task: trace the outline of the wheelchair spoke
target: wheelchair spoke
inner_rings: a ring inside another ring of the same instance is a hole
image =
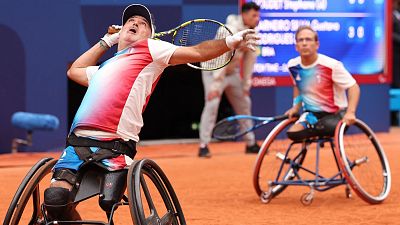
[[[172,212],[171,214],[171,211],[168,211],[161,219],[157,214],[153,213],[154,211],[150,214],[150,216],[146,218],[146,220],[145,224],[148,225],[168,225],[172,224],[174,216]]]
[[[143,176],[143,174],[141,174],[140,177],[141,183],[145,197],[149,207],[149,208],[153,215],[154,214],[158,216],[155,205],[154,204],[152,197],[151,197],[149,189],[145,180]]]
[[[160,223],[160,219],[157,215],[152,212],[145,220],[145,223],[143,224],[150,225],[159,225]]]
[[[169,211],[161,218],[161,223],[159,224],[164,225],[168,225],[172,224],[172,223],[175,217],[173,212]]]

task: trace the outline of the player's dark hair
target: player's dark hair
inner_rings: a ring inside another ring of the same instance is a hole
[[[317,43],[319,39],[318,37],[318,33],[310,26],[300,26],[296,32],[295,35],[295,40],[297,41],[298,34],[303,30],[309,30],[313,32],[314,34],[314,39]]]
[[[253,2],[249,2],[244,4],[243,4],[241,8],[241,12],[244,13],[250,11],[252,9],[256,10],[254,11],[258,11],[260,10],[260,6]]]

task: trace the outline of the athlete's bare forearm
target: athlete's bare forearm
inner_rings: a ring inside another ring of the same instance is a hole
[[[91,48],[75,60],[67,72],[68,77],[72,80],[84,86],[88,86],[88,82],[86,74],[86,67],[96,65],[98,61],[104,54],[108,49],[108,48],[104,43],[98,42]]]

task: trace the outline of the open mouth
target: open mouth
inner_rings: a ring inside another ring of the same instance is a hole
[[[137,33],[136,29],[135,28],[131,28],[130,30],[129,28],[129,31],[135,34]]]

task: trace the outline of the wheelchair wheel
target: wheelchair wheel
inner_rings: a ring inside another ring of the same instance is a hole
[[[292,180],[295,176],[292,168],[290,168],[288,163],[282,164],[287,150],[292,141],[286,138],[286,131],[296,120],[295,118],[282,121],[271,131],[263,143],[257,157],[253,173],[253,185],[258,196],[260,196],[262,201],[266,203],[281,193],[288,185],[275,185],[271,182],[278,181],[283,181]],[[300,153],[301,148],[299,148],[300,144],[292,146],[287,158],[293,160],[301,165],[305,157],[306,152]],[[277,177],[281,167],[282,165],[281,176]],[[279,135],[281,139],[277,139]],[[285,137],[283,140],[282,137]]]
[[[388,161],[384,151],[377,139],[374,133],[364,122],[357,120],[355,124],[351,126],[347,126],[345,123],[341,122],[337,125],[335,133],[335,149],[336,153],[339,157],[339,163],[347,181],[356,194],[365,201],[371,204],[376,204],[382,202],[389,194],[391,186],[391,174]]]
[[[158,224],[162,225],[169,224],[177,225],[182,224],[186,224],[182,210],[177,197],[169,181],[164,173],[158,165],[153,160],[146,159],[134,162],[130,167],[128,173],[128,191],[129,205],[131,212],[131,217],[136,225]]]
[[[36,225],[43,224],[43,216],[40,208],[41,204],[41,198],[43,198],[43,191],[40,190],[40,186],[41,182],[45,177],[51,173],[51,169],[57,161],[57,160],[50,158],[45,158],[36,163],[30,170],[25,177],[21,183],[14,196],[9,207],[4,220],[3,225],[12,225],[23,224]],[[48,183],[50,180],[50,176],[47,181]],[[46,185],[42,184],[43,186],[47,187]]]

